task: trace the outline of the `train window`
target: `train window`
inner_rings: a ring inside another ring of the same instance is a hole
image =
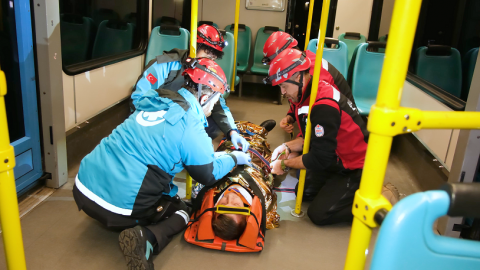
[[[186,3],[191,1],[177,0],[153,0],[152,21],[152,28],[162,25],[172,25],[179,26],[183,28],[189,29],[189,22],[186,22],[183,18],[184,11],[187,7]],[[190,16],[189,12],[187,12],[186,16]]]
[[[146,47],[148,18],[148,1],[144,0],[133,1],[129,0],[60,0],[60,21],[62,56],[64,70],[67,74],[72,75],[139,55],[143,53]]]

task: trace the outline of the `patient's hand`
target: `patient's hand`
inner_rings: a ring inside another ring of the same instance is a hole
[[[274,161],[278,159],[279,160],[286,159],[288,155],[289,154],[290,154],[285,145],[284,143],[276,148],[272,154],[271,160]]]

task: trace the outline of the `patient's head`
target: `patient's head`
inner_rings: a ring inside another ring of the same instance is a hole
[[[212,225],[215,235],[225,240],[231,240],[238,239],[243,233],[245,229],[246,225],[246,220],[248,216],[237,214],[219,214],[215,213]],[[222,205],[234,207],[244,207],[244,204],[241,198],[236,194],[232,192],[224,195],[217,203],[217,205]]]

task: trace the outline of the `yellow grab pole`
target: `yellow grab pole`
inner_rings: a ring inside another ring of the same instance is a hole
[[[235,18],[234,25],[234,53],[233,70],[230,88],[232,92],[234,92],[235,80],[236,76],[237,56],[237,51],[238,31],[239,18],[240,8],[240,0],[236,0]]]
[[[309,5],[309,10],[307,26],[306,33],[304,51],[306,51],[307,50],[309,41],[310,39],[311,26],[313,13],[314,4],[314,0],[310,0]],[[322,19],[323,17],[323,9],[322,11]],[[319,48],[323,48],[323,46],[319,46]],[[320,44],[319,42],[318,44]],[[327,13],[328,15],[328,12]]]
[[[198,0],[192,0],[191,3],[191,22],[190,49],[190,57],[195,58],[196,56],[197,33],[197,24],[198,24],[197,20],[198,10]],[[191,199],[192,187],[192,177],[188,174],[190,173],[186,172],[186,199],[189,200]]]
[[[14,174],[13,169],[15,166],[15,161],[14,148],[10,145],[7,121],[4,97],[7,91],[6,86],[6,80],[3,71],[0,71],[0,220],[1,224],[5,254],[7,265],[7,269],[21,270],[26,269],[26,265],[24,251],[19,213]]]
[[[198,0],[192,0],[191,3],[191,15],[190,44],[190,57],[195,58],[196,56],[197,36],[197,27],[198,21],[197,23],[198,9]]]
[[[405,81],[417,23],[422,0],[397,0],[395,3],[389,35],[389,43],[387,47],[375,107],[385,112],[399,109],[403,85]],[[380,127],[376,125],[385,116],[384,112],[379,114],[371,114],[368,125],[370,134],[363,173],[359,190],[356,194],[355,201],[382,204],[381,199],[385,200],[381,195],[381,191],[391,146],[393,135],[381,135],[390,125]],[[368,218],[360,216],[353,205],[354,219],[345,266],[346,270],[359,269],[364,269],[366,255],[371,235],[372,225],[366,225],[371,224],[374,216],[364,211]]]
[[[313,77],[312,82],[312,86],[311,97],[316,97],[317,93],[320,75],[323,53],[323,49],[318,49],[316,53],[316,60],[315,64]],[[303,195],[305,178],[306,174],[306,170],[301,170],[299,180],[296,202],[296,205],[293,214],[297,216],[302,216],[301,206]],[[328,15],[330,0],[324,0],[323,2],[321,18],[320,25],[320,37],[319,44],[323,44],[325,39],[326,25],[327,25]],[[309,117],[307,122],[306,131],[304,141],[303,154],[307,154],[309,151],[310,140],[311,134],[311,126],[310,117]],[[316,98],[310,98],[309,109],[309,115],[310,116],[310,112]]]

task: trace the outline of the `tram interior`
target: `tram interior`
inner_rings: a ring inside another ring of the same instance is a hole
[[[66,183],[54,188],[46,186],[44,177],[27,185],[18,191],[24,245],[28,269],[126,269],[125,260],[118,246],[118,232],[110,231],[78,209],[73,198],[72,189],[81,159],[129,115],[128,98],[132,86],[148,61],[148,57],[179,46],[189,47],[191,1],[178,0],[122,1],[104,0],[72,1],[60,0],[55,6],[47,1],[38,1],[39,5],[49,4],[58,9],[63,69],[57,76],[63,77],[64,119],[67,171]],[[402,105],[424,109],[452,111],[465,109],[480,44],[480,26],[474,16],[480,5],[475,1],[444,1],[424,1],[410,63],[409,78],[405,84]],[[155,269],[182,269],[190,267],[201,269],[246,269],[343,269],[351,230],[351,223],[318,227],[306,217],[298,218],[289,214],[295,206],[296,169],[285,175],[275,177],[281,226],[266,232],[265,249],[259,253],[241,254],[204,249],[184,242],[182,232],[154,259]],[[234,52],[229,50],[221,64],[234,90],[226,100],[235,120],[245,120],[257,124],[272,118],[278,124],[268,136],[272,149],[291,138],[278,125],[289,109],[288,101],[282,98],[277,87],[262,84],[260,79],[266,76],[269,67],[260,64],[263,43],[272,29],[285,30],[297,39],[301,48],[305,45],[309,1],[263,1],[283,4],[283,11],[247,10],[246,1],[242,0],[241,5],[236,75],[232,68]],[[375,101],[390,23],[394,0],[384,0],[379,7],[371,0],[366,4],[350,0],[334,0],[331,5],[327,36],[336,39],[324,52],[324,58],[339,65],[338,69],[349,82],[358,106],[367,122],[369,109]],[[460,130],[423,130],[417,133],[398,136],[394,139],[384,183],[391,183],[396,186],[402,198],[414,193],[435,189],[449,180]],[[12,12],[13,1],[1,0],[0,64],[6,74],[9,93],[6,100],[11,143],[25,136],[20,71],[17,48],[19,23]],[[199,0],[198,21],[215,24],[220,29],[225,29],[227,39],[233,31],[235,1]],[[322,1],[316,1],[308,49],[317,51],[319,22]],[[185,195],[185,171],[174,177],[181,197]],[[377,230],[375,228],[367,257],[367,270],[373,252]],[[0,242],[0,269],[6,269],[4,245]],[[335,50],[347,46],[348,52],[340,56]],[[435,225],[434,229],[437,234],[449,234]],[[223,136],[218,136],[212,143],[216,147]],[[306,212],[309,204],[304,202],[301,209]],[[439,95],[452,104],[439,101]],[[42,27],[34,24],[33,31]],[[32,25],[39,18],[32,18]],[[153,42],[160,45],[151,48]]]

